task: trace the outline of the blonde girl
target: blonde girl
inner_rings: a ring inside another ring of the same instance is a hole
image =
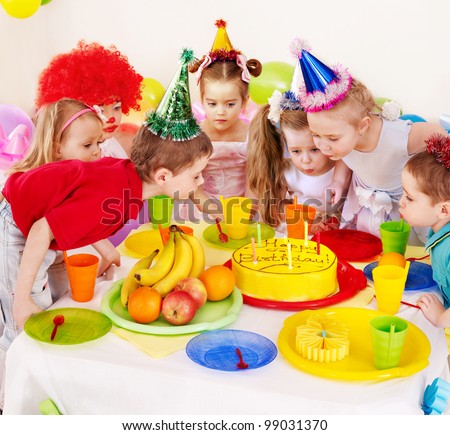
[[[424,149],[424,141],[431,133],[443,133],[444,131],[439,125],[430,123],[413,123],[399,119],[400,108],[393,103],[384,105],[381,113],[375,113],[376,106],[373,96],[364,84],[352,77],[347,70],[339,66],[329,68],[310,54],[308,44],[296,38],[291,47],[294,54],[298,57],[304,80],[297,88],[299,100],[308,115],[308,123],[316,145],[324,154],[334,161],[341,160],[353,171],[351,186],[343,209],[341,227],[354,228],[379,235],[379,224],[385,221],[399,219],[399,202],[402,192],[401,173],[405,164],[412,155]],[[427,229],[410,233],[410,243],[420,243],[425,241]],[[339,180],[340,174],[336,170],[335,181]]]
[[[17,172],[26,172],[48,163],[64,160],[80,160],[85,162],[97,160],[101,155],[100,146],[103,141],[103,123],[98,111],[79,101],[67,98],[41,107],[36,116],[36,126],[30,147],[25,157],[10,169],[9,174]],[[52,266],[49,270],[49,284],[51,289],[53,301],[59,299],[67,289],[64,267],[61,252],[52,251],[55,256]],[[120,265],[120,254],[108,240],[102,240],[93,245],[102,258],[99,270],[99,275],[103,274],[112,264]],[[0,195],[0,201],[4,197]]]
[[[326,201],[326,189],[332,183],[335,163],[321,153],[315,145],[308,127],[307,117],[292,93],[281,94],[277,90],[270,100],[270,104],[261,107],[259,111],[251,122],[247,166],[247,195],[255,199],[261,219],[268,224],[277,228],[279,233],[285,233],[284,216],[284,206],[296,196],[299,203],[305,203],[318,209],[317,219],[311,230],[311,233],[336,227],[332,214],[338,210],[334,206],[332,211]]]

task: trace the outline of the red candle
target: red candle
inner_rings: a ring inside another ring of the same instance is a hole
[[[317,234],[316,240],[317,244],[317,249],[316,247],[317,253],[317,255],[320,255],[320,231],[318,231]]]

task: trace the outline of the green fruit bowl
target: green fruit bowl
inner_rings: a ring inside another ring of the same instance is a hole
[[[162,315],[156,320],[148,324],[141,324],[134,321],[131,317],[126,309],[122,306],[120,299],[120,295],[123,279],[114,283],[110,290],[103,296],[101,308],[103,313],[110,318],[113,323],[118,326],[133,331],[156,335],[179,335],[218,329],[228,325],[235,321],[242,307],[243,299],[239,289],[235,288],[232,294],[223,300],[214,302],[208,301],[197,311],[195,316],[192,321],[185,325],[176,326],[167,322]]]

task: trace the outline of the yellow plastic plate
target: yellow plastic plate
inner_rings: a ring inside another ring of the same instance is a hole
[[[123,279],[114,283],[109,291],[103,296],[101,308],[104,314],[110,318],[112,322],[118,326],[132,331],[156,335],[178,335],[217,329],[224,327],[235,321],[241,309],[243,301],[240,291],[236,288],[231,295],[224,299],[216,302],[208,301],[197,311],[195,316],[192,321],[185,325],[176,326],[167,322],[162,315],[155,321],[148,324],[141,324],[133,321],[127,310],[122,306],[120,299],[120,295]]]
[[[124,243],[125,247],[129,252],[137,257],[144,257],[149,255],[156,249],[162,249],[163,246],[159,230],[150,230],[146,231],[139,231],[134,233],[127,237]]]
[[[378,370],[374,367],[370,331],[370,320],[375,317],[387,315],[379,311],[360,308],[340,308],[336,307],[317,310],[307,310],[294,314],[286,319],[278,337],[278,347],[281,354],[292,364],[300,370],[322,377],[345,380],[374,380],[383,381],[391,378],[409,376],[423,369],[428,366],[428,360],[431,350],[429,341],[426,335],[412,323],[408,322],[408,330],[400,362],[398,367],[382,370]],[[327,363],[316,362],[302,357],[296,350],[295,341],[297,327],[305,323],[312,314],[317,314],[323,316],[331,316],[340,323],[344,324],[349,328],[350,348],[350,355],[339,361]]]

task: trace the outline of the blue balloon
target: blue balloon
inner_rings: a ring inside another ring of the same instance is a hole
[[[413,114],[404,114],[400,116],[400,119],[413,121],[413,123],[418,122],[428,122],[423,117]]]

